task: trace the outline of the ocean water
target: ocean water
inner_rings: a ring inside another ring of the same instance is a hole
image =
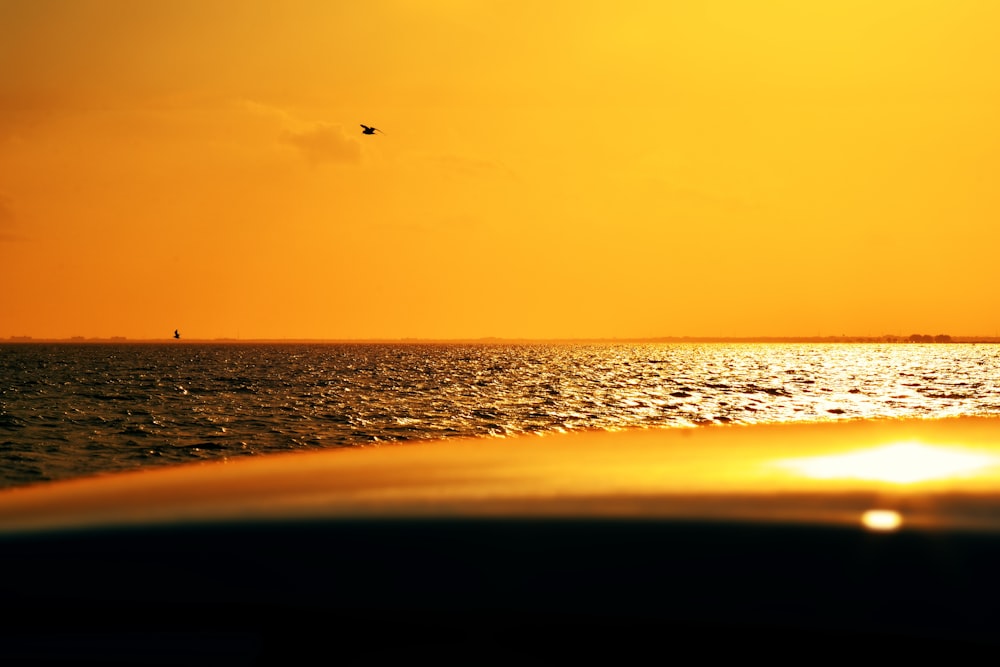
[[[467,436],[492,437],[586,429],[689,428],[718,423],[743,424],[892,417],[935,417],[1000,414],[1000,346],[979,344],[583,344],[502,345],[175,343],[0,344],[0,488],[142,467],[298,450],[377,445],[386,442]]]

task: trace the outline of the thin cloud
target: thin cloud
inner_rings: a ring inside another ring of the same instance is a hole
[[[262,117],[276,119],[286,126],[293,126],[302,124],[284,109],[252,100],[248,99],[243,99],[236,102],[238,107],[251,114]]]
[[[15,225],[15,218],[10,200],[0,194],[0,242],[10,242],[23,240],[24,239],[12,231]]]
[[[676,184],[658,177],[652,177],[638,182],[646,195],[655,195],[659,200],[668,202],[674,206],[681,206],[686,208],[707,209],[730,212],[745,212],[762,209],[763,204],[754,200],[735,194],[709,190],[693,186]]]
[[[18,91],[2,90],[0,94],[0,140],[16,136],[25,130],[42,124],[67,112],[73,105],[73,101],[69,96],[62,97],[52,94],[43,94]]]
[[[324,123],[311,123],[304,121],[282,108],[248,99],[237,100],[238,107],[251,115],[274,122],[280,127],[280,143],[293,147],[314,165],[323,163],[358,164],[362,161],[362,147],[358,139],[351,137],[340,124]]]
[[[516,178],[514,172],[506,166],[498,162],[452,155],[443,155],[428,159],[444,172],[477,178],[497,176],[501,176],[512,179]]]
[[[361,162],[361,145],[359,141],[348,137],[342,126],[331,124],[318,124],[312,128],[298,132],[286,131],[281,139],[286,143],[298,149],[312,164],[328,163],[351,164],[357,164]]]

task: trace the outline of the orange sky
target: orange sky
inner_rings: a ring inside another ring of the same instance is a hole
[[[1000,332],[1000,290],[997,285],[1000,154],[1000,4],[968,0],[615,2],[441,1],[0,0],[0,336],[168,338],[176,327],[188,338],[611,337],[935,334],[996,335]],[[378,126],[385,134],[362,136],[359,123]]]

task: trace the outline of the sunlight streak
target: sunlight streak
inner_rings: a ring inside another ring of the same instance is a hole
[[[853,479],[906,484],[953,477],[970,476],[989,466],[1000,464],[1000,458],[994,456],[962,449],[931,446],[913,442],[901,442],[895,444],[833,456],[824,456],[782,460],[779,465],[790,468],[803,475],[816,479]]]

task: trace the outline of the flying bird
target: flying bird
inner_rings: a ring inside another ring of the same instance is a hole
[[[173,338],[178,339],[180,338],[179,330],[175,329]]]
[[[363,128],[362,134],[372,135],[378,132],[382,132],[380,129],[362,124],[359,125]]]

